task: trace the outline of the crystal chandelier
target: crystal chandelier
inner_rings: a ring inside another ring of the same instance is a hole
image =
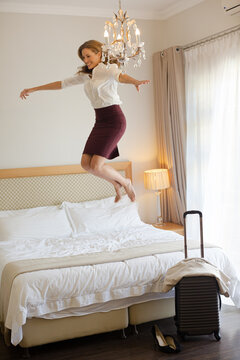
[[[107,61],[108,66],[111,62],[111,60],[119,62],[122,69],[124,68],[130,59],[135,60],[134,67],[141,66],[142,58],[145,59],[144,42],[141,42],[139,29],[137,26],[135,19],[130,19],[127,14],[127,11],[123,12],[121,8],[121,0],[119,0],[119,10],[117,14],[114,13],[113,19],[113,23],[109,21],[105,21],[104,32],[105,43],[102,47],[102,60],[103,62]]]

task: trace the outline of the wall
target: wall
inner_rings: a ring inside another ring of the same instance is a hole
[[[240,24],[240,15],[231,16],[225,14],[222,8],[221,0],[206,0],[193,7],[166,20],[161,23],[161,28],[164,32],[165,35],[163,40],[161,39],[158,43],[160,49],[165,49],[175,45],[182,46],[204,38],[217,33],[223,31]]]
[[[94,112],[81,86],[74,87],[63,90],[38,92],[30,95],[28,99],[23,101],[19,98],[19,94],[22,89],[60,80],[73,75],[81,62],[77,55],[77,50],[80,44],[89,39],[95,39],[102,40],[104,19],[100,18],[28,14],[0,13],[0,45],[1,49],[0,66],[0,129],[0,168],[6,168],[76,164],[80,162],[81,154],[86,140],[94,122]],[[157,51],[155,38],[156,30],[159,26],[157,21],[142,20],[138,22],[146,44],[147,60],[143,62],[141,68],[136,70],[132,66],[128,66],[128,74],[140,79],[151,79],[151,84],[141,88],[140,95],[132,85],[119,85],[119,93],[123,103],[122,107],[127,119],[127,130],[119,145],[121,157],[115,160],[131,160],[133,164],[133,178],[136,189],[142,219],[148,222],[153,222],[155,217],[155,204],[152,212],[152,203],[154,195],[143,188],[143,174],[144,170],[156,167],[156,147],[152,73],[152,53]]]

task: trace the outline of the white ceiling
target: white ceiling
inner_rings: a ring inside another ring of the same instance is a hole
[[[27,13],[50,14],[73,15],[82,16],[112,17],[113,13],[118,11],[119,7],[119,0],[0,0],[0,12],[14,12]],[[121,6],[123,11],[127,10],[129,17],[147,19],[165,19],[187,9],[196,5],[205,0],[121,0]]]

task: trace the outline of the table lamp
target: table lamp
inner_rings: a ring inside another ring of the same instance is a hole
[[[169,178],[168,169],[154,169],[150,170],[144,171],[144,185],[146,189],[154,190],[156,195],[157,195],[157,221],[156,225],[163,225],[163,219],[161,213],[160,195],[162,190],[169,188],[170,186]]]

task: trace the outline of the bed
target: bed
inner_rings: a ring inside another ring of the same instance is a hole
[[[6,344],[18,345],[25,348],[68,339],[121,329],[150,321],[173,316],[175,311],[173,291],[162,294],[161,290],[166,270],[183,258],[183,237],[177,233],[158,229],[143,223],[139,217],[136,203],[131,203],[125,195],[119,203],[115,204],[113,188],[110,184],[85,172],[80,165],[62,166],[0,170],[0,220],[1,328]],[[205,253],[205,257],[230,277],[230,294],[234,302],[239,306],[239,283],[235,271],[223,251],[215,246],[208,244]],[[131,162],[112,162],[111,165],[125,176],[131,178]],[[189,256],[198,256],[197,244],[191,243]]]

